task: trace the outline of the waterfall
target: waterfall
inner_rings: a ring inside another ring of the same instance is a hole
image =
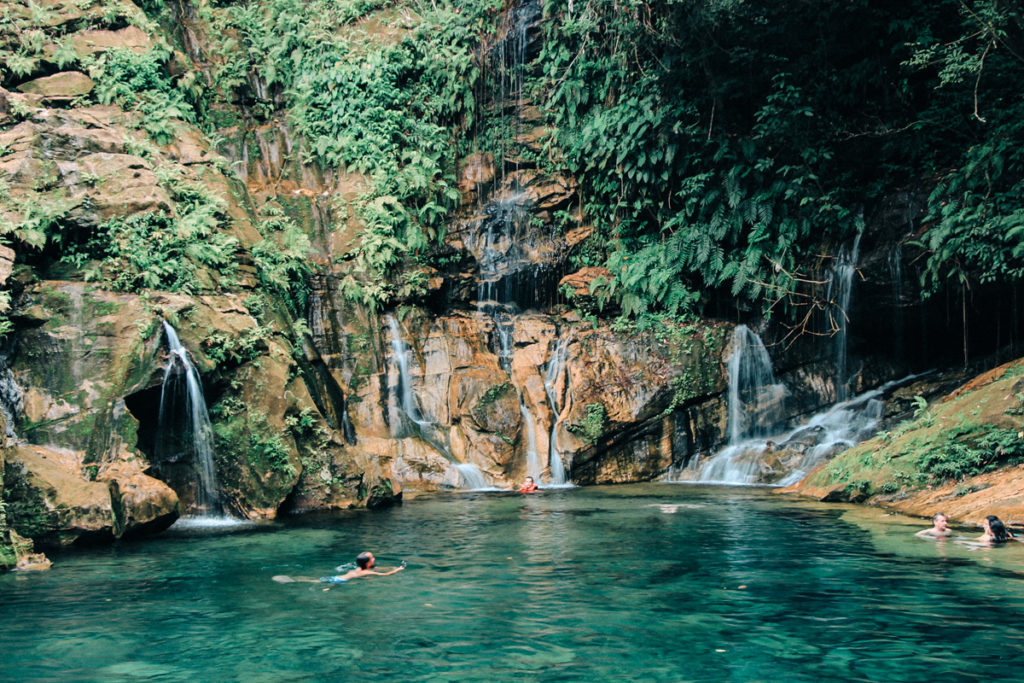
[[[224,513],[220,499],[213,453],[213,434],[198,372],[172,326],[167,321],[163,322],[169,353],[161,390],[157,448],[167,448],[169,439],[178,438],[178,448],[188,450],[194,455],[198,478],[195,504],[202,517],[222,517]],[[182,457],[181,451],[167,459],[173,460]],[[181,433],[174,432],[178,425],[184,426]]]
[[[525,0],[510,8],[505,17],[504,36],[494,47],[490,55],[491,68],[496,74],[497,92],[492,91],[490,96],[494,101],[489,104],[500,112],[497,124],[501,163],[498,170],[501,174],[510,151],[507,145],[516,143],[521,135],[524,99],[523,95],[530,42],[530,28],[541,16],[541,5],[535,0]],[[508,109],[512,109],[512,116],[504,115]],[[518,160],[513,160],[514,165],[518,166]]]
[[[566,335],[558,340],[554,352],[548,362],[544,385],[554,417],[553,417],[549,441],[549,462],[551,485],[567,485],[567,475],[557,445],[557,431],[561,421],[559,402],[557,392],[557,384],[563,373],[570,336]]]
[[[444,435],[436,423],[422,416],[418,406],[418,401],[413,391],[410,365],[411,346],[403,340],[402,329],[396,318],[386,314],[385,319],[388,325],[393,361],[398,373],[397,385],[390,395],[398,397],[398,406],[393,401],[389,401],[392,408],[392,435],[397,439],[408,435],[404,429],[403,418],[415,425],[414,432],[416,436],[432,447],[452,464],[458,472],[461,487],[475,490],[491,488],[486,476],[475,464],[458,462],[452,455]]]
[[[501,316],[496,314],[491,316],[495,326],[495,330],[499,343],[499,355],[498,353],[499,366],[506,372],[511,372],[511,362],[513,353],[514,335],[514,321],[510,315]]]
[[[459,463],[454,466],[458,470],[460,477],[461,487],[472,490],[494,490],[482,471],[476,465],[469,463]]]
[[[786,394],[785,387],[775,381],[771,359],[760,337],[744,325],[739,325],[733,330],[732,353],[728,365],[727,420],[730,445],[738,444],[743,439],[767,434],[777,427],[782,418],[782,402]]]
[[[670,477],[675,480],[705,483],[740,484],[770,484],[782,486],[796,483],[827,459],[875,435],[883,414],[884,405],[881,397],[890,389],[912,380],[921,375],[911,375],[832,406],[812,416],[809,420],[787,432],[778,433],[770,438],[749,439],[727,446],[702,464],[691,479]]]
[[[523,424],[523,428],[527,436],[526,467],[526,474],[534,478],[535,481],[540,481],[540,468],[537,450],[537,442],[535,430],[535,424],[531,414],[527,408],[524,400],[520,396],[520,411]]]
[[[412,349],[403,341],[400,326],[394,316],[385,315],[390,334],[390,344],[392,352],[392,359],[398,372],[398,382],[393,394],[397,394],[400,409],[402,414],[422,429],[432,424],[422,417],[417,406],[416,398],[413,392],[410,368],[410,356]],[[392,419],[392,432],[394,436],[401,436],[403,431],[401,419]]]
[[[859,246],[863,232],[858,232],[849,251],[844,245],[840,250],[832,269],[828,290],[828,298],[832,303],[832,324],[835,330],[835,371],[836,401],[845,401],[848,397],[849,389],[848,364],[848,339],[849,315],[854,276],[856,272],[859,255]]]
[[[13,373],[7,364],[6,358],[0,356],[0,411],[6,420],[5,432],[7,437],[12,440],[18,439],[15,429],[16,421],[24,406],[24,395],[16,381]]]
[[[902,249],[898,243],[889,250],[887,261],[891,282],[892,308],[894,315],[893,344],[896,350],[897,357],[902,360],[906,357],[904,338],[903,284]]]

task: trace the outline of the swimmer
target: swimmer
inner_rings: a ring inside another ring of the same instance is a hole
[[[520,488],[519,492],[525,493],[537,491],[538,488],[534,481],[533,477],[527,476],[524,482]]]
[[[984,533],[976,539],[976,541],[989,544],[1004,543],[1015,538],[1006,528],[1003,522],[997,516],[988,515],[983,522]]]
[[[322,582],[337,583],[346,582],[352,579],[370,576],[389,576],[403,570],[407,566],[404,561],[396,568],[386,572],[375,571],[376,563],[375,558],[371,552],[364,552],[356,557],[356,568],[350,570],[344,574],[321,579]]]
[[[946,538],[952,535],[952,531],[947,527],[948,521],[946,515],[942,513],[937,513],[932,517],[933,527],[919,531],[915,534],[917,537],[941,539]]]
[[[389,576],[406,569],[406,562],[403,560],[398,567],[386,572],[377,571],[375,558],[371,552],[364,552],[356,557],[356,568],[339,575],[324,577],[317,579],[295,578],[284,575],[278,575],[271,578],[276,582],[281,583],[303,582],[316,583],[345,583],[353,579],[371,576]]]

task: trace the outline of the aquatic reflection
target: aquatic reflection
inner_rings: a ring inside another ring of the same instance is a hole
[[[196,535],[173,534],[142,543],[59,554],[51,573],[0,576],[0,627],[4,634],[4,678],[102,680],[353,680],[613,680],[926,680],[1013,677],[1024,662],[1020,624],[1024,602],[1024,545],[980,551],[913,538],[924,523],[881,516],[877,511],[795,502],[752,489],[683,487],[665,484],[546,491],[536,495],[459,493],[420,498],[402,507],[378,513],[318,517]],[[322,577],[363,550],[374,550],[382,567],[408,561],[405,573],[332,586],[316,583],[276,584],[273,575]]]

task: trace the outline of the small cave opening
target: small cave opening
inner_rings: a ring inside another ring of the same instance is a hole
[[[156,385],[124,397],[126,408],[138,422],[137,440],[136,447],[152,464],[155,458],[155,448],[159,427],[160,404],[162,389],[162,385]]]
[[[147,473],[168,485],[179,497],[183,510],[191,509],[196,503],[198,484],[195,454],[192,445],[192,430],[185,407],[170,397],[170,404],[162,407],[162,402],[169,400],[164,394],[164,387],[160,383],[124,397],[126,408],[138,422],[136,448],[150,463]]]

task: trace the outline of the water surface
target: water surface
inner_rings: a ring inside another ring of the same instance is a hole
[[[1017,678],[1023,665],[1024,543],[985,551],[913,538],[915,527],[879,512],[805,503],[750,489],[655,484],[547,491],[536,494],[454,494],[420,498],[390,511],[304,518],[262,527],[167,534],[151,540],[57,555],[51,572],[0,575],[0,626],[4,655],[0,676],[8,680],[287,681],[315,680],[643,680],[928,680]],[[368,578],[337,586],[274,583],[273,575],[322,577],[363,549],[375,551],[382,566],[407,560],[408,570],[387,578]]]

